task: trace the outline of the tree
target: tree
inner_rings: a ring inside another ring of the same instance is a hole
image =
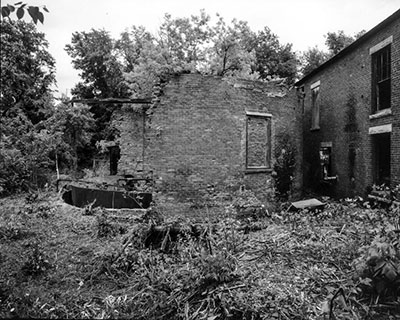
[[[91,132],[94,126],[94,122],[93,115],[90,111],[90,107],[86,105],[77,103],[73,104],[69,103],[60,103],[56,107],[52,116],[46,121],[45,126],[51,135],[59,138],[54,140],[54,148],[55,158],[61,157],[66,163],[71,162],[74,170],[76,171],[78,167],[79,151],[85,149],[90,143],[93,133]]]
[[[44,178],[44,171],[49,165],[49,154],[51,150],[53,137],[39,127],[52,111],[52,100],[50,86],[55,82],[54,73],[54,60],[46,49],[48,45],[43,34],[38,32],[33,24],[22,21],[13,21],[9,19],[2,19],[0,31],[1,42],[0,115],[0,191],[9,192],[28,188],[29,186],[41,184],[40,178]]]
[[[365,34],[365,30],[360,31],[353,36],[346,35],[343,30],[340,30],[336,32],[328,32],[325,36],[326,39],[325,44],[328,48],[328,52],[321,50],[316,47],[311,48],[304,52],[301,57],[301,69],[303,76],[306,75],[326,61],[331,58],[353,42]]]
[[[192,15],[190,18],[178,18],[172,19],[171,15],[165,14],[163,22],[160,27],[156,39],[157,47],[161,48],[165,53],[166,62],[176,71],[195,71],[198,64],[205,60],[204,52],[204,48],[209,40],[211,35],[211,31],[209,26],[210,16],[208,15],[202,10],[199,16]]]
[[[180,69],[179,65],[172,65],[170,54],[167,48],[161,46],[155,37],[148,32],[142,27],[137,27],[133,26],[129,32],[127,31],[121,35],[121,39],[117,41],[117,46],[123,59],[125,67],[124,77],[126,82],[133,97],[150,97],[154,83],[160,78],[166,75],[174,72],[174,68]]]
[[[216,24],[212,29],[212,36],[211,40],[212,46],[208,51],[208,59],[210,62],[208,66],[209,70],[208,72],[222,76],[234,76],[244,78],[250,78],[254,79],[258,78],[258,74],[254,73],[256,58],[254,47],[254,43],[256,35],[249,27],[247,22],[234,19],[232,25],[228,25],[221,16],[217,15],[219,19]]]
[[[103,30],[97,30],[93,29],[89,32],[75,32],[72,36],[71,44],[66,45],[65,49],[68,54],[72,57],[72,61],[74,68],[81,71],[80,76],[83,81],[79,83],[72,89],[72,93],[75,97],[84,98],[91,98],[126,97],[128,93],[128,89],[123,81],[122,66],[117,57],[115,48],[116,44],[107,31]]]
[[[107,31],[93,29],[89,32],[75,32],[72,36],[71,44],[66,45],[65,49],[72,58],[72,62],[75,68],[81,71],[80,76],[83,81],[78,83],[71,91],[75,98],[91,99],[92,98],[126,98],[130,96],[129,88],[125,82],[123,74],[124,67],[119,58],[119,53],[116,42]],[[86,149],[85,154],[80,154],[89,159],[95,154],[96,150],[95,145],[97,141],[104,140],[113,140],[115,131],[111,128],[110,119],[115,106],[111,104],[94,104],[89,107],[95,119],[92,130],[94,133],[92,137],[92,143]]]
[[[124,58],[127,71],[125,75],[128,84],[134,95],[150,95],[153,84],[156,79],[172,73],[195,72],[252,79],[268,79],[275,76],[288,78],[289,82],[293,83],[297,70],[297,60],[290,44],[283,45],[279,43],[278,37],[267,28],[257,34],[249,26],[247,22],[234,19],[231,23],[227,23],[221,16],[217,14],[217,22],[212,26],[210,16],[201,10],[200,15],[193,15],[189,18],[172,18],[170,14],[166,14],[158,32],[153,36],[142,27],[134,27],[128,32],[123,33],[118,41],[121,54]]]
[[[48,43],[45,39],[44,34],[37,31],[34,25],[21,21],[8,21],[2,20],[0,23],[1,50],[0,54],[1,64],[1,70],[0,85],[1,83],[0,109],[2,117],[7,116],[7,112],[15,114],[22,111],[34,125],[44,118],[49,108],[49,101],[51,98],[51,92],[50,87],[55,81],[55,61],[48,51]]]
[[[339,30],[338,32],[329,32],[325,35],[326,39],[325,43],[331,55],[331,56],[335,55],[350,44],[355,41],[354,37],[346,35],[343,30]]]
[[[303,52],[301,59],[301,72],[304,77],[322,64],[328,59],[329,55],[329,54],[321,50],[316,46],[312,48],[309,48],[307,51]]]
[[[172,73],[193,72],[199,69],[202,64],[206,61],[205,51],[210,39],[210,29],[208,25],[210,18],[203,10],[198,17],[194,15],[189,18],[180,18],[172,19],[171,15],[166,14],[162,23],[156,35],[152,35],[142,27],[132,27],[130,31],[122,34],[118,43],[126,62],[127,67],[126,80],[134,96],[150,96],[153,84],[158,79]]]
[[[261,79],[267,79],[274,76],[278,76],[282,78],[286,78],[288,83],[293,83],[297,74],[297,67],[298,63],[296,55],[292,50],[292,44],[280,44],[279,39],[267,26],[262,31],[258,32],[257,37],[255,41],[256,45],[255,49],[256,51],[256,70],[259,74]]]
[[[123,61],[123,72],[129,72],[133,71],[135,67],[139,64],[139,60],[145,47],[148,43],[152,43],[155,39],[143,26],[132,26],[130,30],[124,31],[121,35],[120,39],[117,41],[115,46],[119,56]]]

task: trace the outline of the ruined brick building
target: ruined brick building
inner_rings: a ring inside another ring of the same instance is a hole
[[[115,122],[121,133],[118,140],[121,157],[118,164],[118,173],[152,172],[157,190],[172,194],[188,194],[205,190],[210,187],[222,190],[232,187],[244,186],[255,191],[258,196],[267,200],[272,191],[272,174],[275,154],[285,147],[280,141],[292,141],[292,147],[299,152],[296,158],[300,160],[301,130],[298,114],[295,90],[290,90],[284,85],[274,81],[268,83],[253,81],[225,79],[215,76],[206,76],[198,74],[184,74],[178,76],[174,76],[158,88],[158,92],[150,105],[128,106],[120,109],[114,116]],[[295,187],[300,188],[301,173],[299,161]]]
[[[392,15],[319,67],[296,83],[298,90],[303,116],[303,163],[304,187],[340,197],[345,196],[364,195],[368,186],[382,183],[395,185],[400,183],[400,9]]]
[[[338,197],[360,195],[365,195],[367,188],[374,184],[388,184],[395,185],[400,183],[400,14],[399,10],[319,67],[296,83],[296,89],[291,89],[278,82],[263,82],[227,79],[197,74],[185,74],[172,77],[161,85],[150,103],[145,105],[125,106],[115,113],[114,120],[121,133],[117,142],[121,156],[113,171],[119,174],[134,174],[138,172],[152,172],[158,190],[171,194],[197,192],[211,186],[221,189],[242,186],[255,191],[261,198],[268,199],[272,192],[273,166],[277,156],[288,147],[281,142],[289,140],[296,151],[296,170],[294,176],[294,190],[310,190]]]

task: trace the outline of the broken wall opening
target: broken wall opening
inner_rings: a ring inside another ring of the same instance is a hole
[[[118,171],[118,162],[120,158],[120,147],[118,146],[113,146],[108,148],[109,149],[109,153],[110,171],[110,175],[117,175]]]

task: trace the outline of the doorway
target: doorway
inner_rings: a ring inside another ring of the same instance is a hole
[[[111,146],[113,147],[109,147],[110,163],[110,175],[117,175],[118,171],[118,162],[120,158],[120,147],[118,146]]]
[[[380,185],[384,184],[390,187],[390,175],[391,159],[390,161],[391,155],[391,144],[390,133],[384,133],[382,134],[377,134],[373,136],[373,146],[374,168],[374,183]]]

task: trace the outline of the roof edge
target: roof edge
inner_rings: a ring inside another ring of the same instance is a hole
[[[400,18],[400,8],[387,18],[377,25],[371,29],[358,39],[343,49],[338,53],[318,67],[302,78],[294,84],[296,87],[300,86],[304,83],[310,78],[342,57],[366,41],[371,37],[378,31],[394,21]]]

